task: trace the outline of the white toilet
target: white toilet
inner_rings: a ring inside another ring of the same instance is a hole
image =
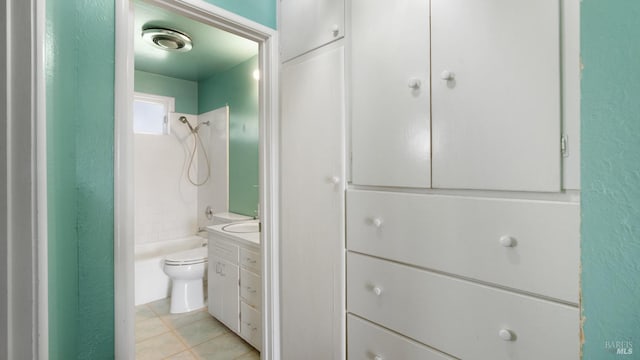
[[[207,266],[207,247],[201,247],[184,251],[168,255],[164,260],[163,270],[171,279],[172,284],[170,313],[174,314],[187,312],[199,309],[205,307],[203,287],[203,278],[206,272]]]
[[[174,314],[188,312],[202,308],[205,306],[203,286],[203,279],[206,273],[208,253],[206,246],[170,254],[165,257],[163,267],[164,272],[171,280],[172,284],[170,313]],[[253,219],[247,216],[226,212],[213,214],[212,219],[212,225],[222,224]]]

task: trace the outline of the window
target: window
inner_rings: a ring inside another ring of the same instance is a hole
[[[139,93],[134,93],[134,107],[133,130],[135,134],[152,134],[161,135],[169,133],[168,122],[168,112],[174,112],[175,101],[174,98],[149,94]]]

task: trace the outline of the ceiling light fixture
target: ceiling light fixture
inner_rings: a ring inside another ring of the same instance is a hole
[[[186,52],[192,50],[192,39],[187,35],[175,30],[163,28],[148,28],[142,30],[142,36],[144,40],[160,49],[168,51]]]

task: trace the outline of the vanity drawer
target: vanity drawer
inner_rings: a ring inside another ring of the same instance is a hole
[[[383,359],[424,360],[454,360],[451,357],[444,355],[421,344],[352,315],[347,315],[347,330],[348,334],[347,357],[350,360],[360,360]]]
[[[209,243],[210,252],[214,255],[229,261],[236,265],[238,264],[239,254],[239,247],[233,244],[228,243],[217,239],[212,239],[213,241],[210,240]]]
[[[578,304],[579,268],[579,203],[467,197],[380,192],[354,190],[347,193],[347,246],[349,250],[510,287]]]
[[[579,358],[579,312],[577,308],[489,287],[387,261],[349,252],[347,256],[347,308],[349,312],[364,318],[456,357],[467,359],[571,360]]]
[[[256,308],[260,308],[261,304],[261,278],[257,275],[244,269],[241,269],[240,276],[240,296],[250,305]]]
[[[240,258],[241,266],[251,270],[256,273],[261,273],[261,258],[260,253],[249,250],[250,249],[240,248]]]
[[[241,320],[240,333],[242,337],[258,350],[262,349],[261,348],[261,319],[260,312],[248,305],[244,302],[241,302]]]

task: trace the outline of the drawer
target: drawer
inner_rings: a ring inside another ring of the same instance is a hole
[[[261,333],[261,319],[260,312],[248,305],[244,302],[241,302],[241,318],[240,335],[259,351],[261,348],[261,340],[262,342]]]
[[[240,250],[240,258],[241,266],[246,268],[258,274],[262,273],[261,272],[261,257],[259,253],[248,249],[242,248]]]
[[[347,256],[347,308],[349,312],[371,321],[456,357],[467,359],[570,360],[579,358],[580,347],[579,338],[579,312],[577,308],[510,292],[387,261],[349,252]]]
[[[209,240],[209,252],[213,255],[229,261],[236,265],[238,264],[239,254],[239,250],[238,246],[222,241],[216,239],[212,239],[213,241]]]
[[[241,269],[240,276],[240,296],[251,306],[256,308],[260,308],[261,304],[261,278],[257,275],[244,269]]]
[[[579,204],[566,202],[476,198],[467,197],[380,192],[354,190],[347,193],[347,246],[349,250],[510,287],[577,304],[579,289]]]
[[[454,358],[444,355],[421,344],[354,316],[348,314],[347,318],[348,340],[347,351],[349,360],[393,359],[412,360],[454,360]]]

